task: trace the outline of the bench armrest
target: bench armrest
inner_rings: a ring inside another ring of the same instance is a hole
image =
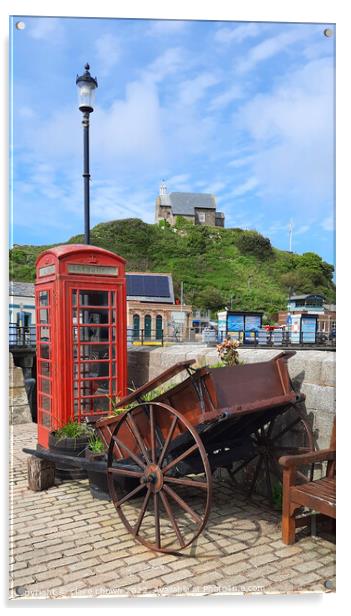
[[[336,457],[336,453],[335,449],[324,449],[316,452],[312,452],[304,454],[300,454],[288,456],[284,456],[279,458],[279,464],[285,468],[289,468],[305,464],[310,464],[315,462],[324,461],[335,460]]]

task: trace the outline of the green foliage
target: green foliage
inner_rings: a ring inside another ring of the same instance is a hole
[[[180,285],[183,281],[184,301],[196,308],[213,310],[213,317],[216,311],[226,306],[235,310],[262,310],[269,321],[275,321],[277,311],[286,309],[288,293],[320,293],[332,304],[335,300],[335,286],[332,279],[333,266],[324,262],[317,254],[308,252],[301,255],[273,249],[269,240],[255,231],[249,231],[194,225],[184,218],[178,217],[174,228],[167,223],[149,224],[134,218],[98,224],[91,230],[91,243],[118,254],[127,260],[127,271],[168,272],[172,274],[176,295],[180,296]],[[15,246],[10,252],[10,276],[15,281],[33,281],[35,276],[35,263],[37,256],[49,246]],[[82,236],[74,236],[68,243],[82,242]]]
[[[94,432],[90,437],[88,441],[88,449],[94,453],[104,453],[105,449],[105,446],[103,442],[99,436]]]
[[[93,429],[85,424],[74,421],[70,421],[62,427],[56,431],[55,435],[58,441],[67,438],[77,438],[83,436],[88,436],[93,434]]]
[[[212,311],[217,311],[224,307],[226,303],[225,294],[217,289],[211,287],[207,287],[201,291],[197,295],[196,303],[198,307],[204,309],[208,309]]]
[[[278,510],[282,510],[282,500],[283,496],[282,491],[282,484],[277,482],[273,485],[272,490],[273,503]]]
[[[271,258],[274,255],[270,240],[262,235],[255,231],[243,231],[239,236],[236,243],[239,249],[242,254],[253,255],[262,260]]]

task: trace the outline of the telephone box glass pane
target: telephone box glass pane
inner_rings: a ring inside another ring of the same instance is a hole
[[[105,344],[91,344],[82,342],[84,343],[74,345],[74,354],[73,352],[74,361],[85,361],[94,362],[94,360],[105,360],[109,359],[110,352],[110,346]]]
[[[41,361],[39,365],[40,366],[39,369],[41,375],[46,376],[50,376],[50,364],[49,362]]]
[[[51,384],[50,380],[44,378],[42,379],[41,380],[41,391],[44,393],[51,394]]]
[[[40,309],[39,314],[40,323],[42,323],[46,324],[49,322],[48,315],[48,309]]]
[[[86,291],[82,290],[79,294],[79,304],[82,306],[108,306],[108,292],[100,291]]]
[[[51,398],[48,397],[44,395],[42,397],[42,408],[47,411],[50,411],[51,409]]]
[[[51,341],[50,340],[50,328],[48,327],[40,327],[40,341],[47,342]]]
[[[50,359],[50,348],[48,344],[41,343],[39,349],[40,347],[40,357],[44,359]]]
[[[49,428],[51,427],[51,418],[49,414],[44,412],[41,415],[41,424],[46,427]]]
[[[39,304],[42,306],[48,306],[49,304],[49,292],[47,291],[40,291],[39,294]]]

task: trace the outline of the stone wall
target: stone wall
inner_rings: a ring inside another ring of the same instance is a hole
[[[28,402],[27,394],[25,389],[23,372],[21,367],[16,367],[14,363],[12,353],[9,353],[9,418],[10,424],[15,424],[32,423],[32,418],[30,408]]]
[[[335,413],[335,352],[329,351],[298,350],[295,355],[288,360],[288,369],[295,389],[302,392],[306,395],[306,410],[313,422],[313,427],[318,448],[328,447]],[[163,371],[177,362],[195,358],[198,366],[216,364],[218,360],[216,349],[201,345],[176,345],[167,347],[150,349],[146,347],[130,350],[128,356],[129,387],[137,387],[157,376]],[[243,349],[239,350],[240,359],[247,363],[266,361],[279,354],[281,350],[267,349]],[[188,375],[183,372],[175,378],[173,382],[178,382]]]

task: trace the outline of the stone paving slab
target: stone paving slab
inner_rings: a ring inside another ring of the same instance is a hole
[[[306,530],[301,531],[297,542],[292,546],[285,546],[281,540],[280,516],[260,496],[253,502],[234,489],[224,473],[215,481],[213,505],[208,523],[200,537],[179,556],[154,553],[134,540],[120,521],[111,503],[94,499],[90,493],[87,480],[66,482],[39,493],[31,492],[27,486],[27,455],[22,452],[23,447],[36,447],[36,426],[32,424],[17,425],[11,439],[10,566],[10,598],[16,600],[44,598],[135,596],[215,595],[232,594],[280,594],[310,592],[335,592],[335,546],[333,541],[320,537],[310,537]]]

